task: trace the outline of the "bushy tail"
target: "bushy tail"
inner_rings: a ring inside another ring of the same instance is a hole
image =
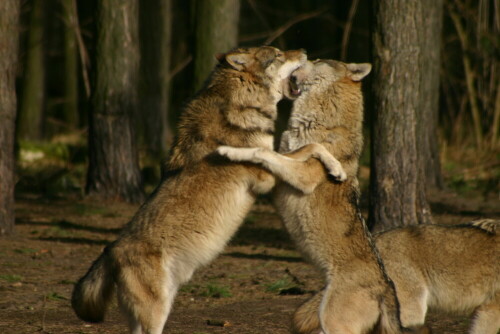
[[[324,293],[324,291],[319,292],[300,306],[295,312],[293,316],[292,323],[292,333],[297,334],[310,334],[319,332],[321,329],[319,314],[319,310],[320,306]]]
[[[495,235],[500,231],[500,220],[486,219],[478,219],[470,222],[471,225],[481,229],[490,234]]]
[[[113,274],[111,269],[107,248],[92,265],[88,271],[78,282],[74,288],[72,296],[72,306],[78,317],[87,322],[102,322],[105,312],[113,294],[114,288]]]

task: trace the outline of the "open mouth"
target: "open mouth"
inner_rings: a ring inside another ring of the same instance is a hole
[[[297,83],[297,77],[293,75],[291,75],[289,79],[289,91],[290,95],[296,97],[300,96],[301,92],[302,92],[298,84]]]

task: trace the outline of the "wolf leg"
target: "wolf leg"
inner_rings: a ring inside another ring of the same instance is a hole
[[[232,161],[245,162],[250,162],[260,164],[278,178],[306,194],[310,194],[325,177],[324,167],[326,167],[331,175],[333,175],[340,180],[345,180],[346,175],[339,161],[332,156],[321,144],[309,144],[294,152],[284,155],[268,149],[260,148],[238,148],[226,146],[222,146],[217,149],[218,153],[228,158]],[[321,162],[321,164],[318,160],[309,158],[318,158]]]
[[[497,334],[500,329],[500,293],[497,293],[493,299],[487,303],[480,306],[476,311],[474,317],[473,323],[469,333],[472,334]]]

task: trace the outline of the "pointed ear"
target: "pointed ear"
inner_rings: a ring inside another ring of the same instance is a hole
[[[229,65],[230,65],[235,69],[239,71],[243,70],[248,64],[252,60],[252,56],[250,54],[244,53],[228,53],[225,57],[225,58]]]
[[[364,77],[370,73],[372,66],[371,64],[367,63],[363,63],[359,64],[355,63],[349,63],[351,64],[346,64],[347,68],[350,72],[348,76],[354,81],[361,81]]]

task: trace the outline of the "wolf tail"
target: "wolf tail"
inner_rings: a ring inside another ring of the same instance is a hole
[[[83,320],[89,322],[101,322],[103,318],[112,296],[115,288],[111,263],[108,253],[108,246],[99,257],[92,265],[86,274],[78,281],[73,290],[71,303],[76,315]]]
[[[302,304],[295,312],[292,319],[292,333],[297,334],[309,334],[318,332],[321,328],[320,320],[319,315],[319,310],[321,302],[323,297],[324,291],[320,291],[311,298]]]

